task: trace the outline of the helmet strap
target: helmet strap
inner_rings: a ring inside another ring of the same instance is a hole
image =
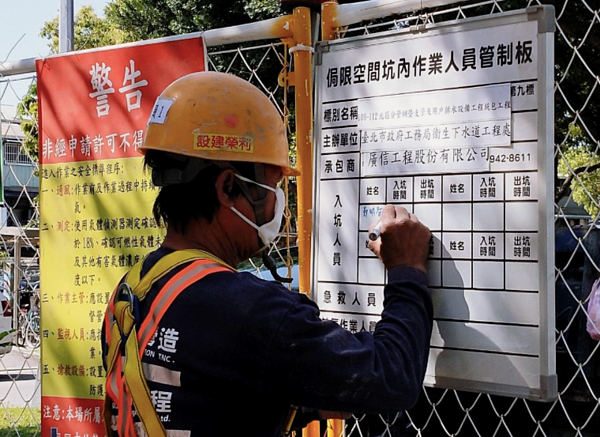
[[[250,184],[238,178],[235,178],[235,183],[237,183],[243,194],[249,202],[252,205],[256,220],[256,225],[261,226],[267,222],[265,218],[265,209],[264,205],[269,191],[257,185],[252,184],[258,195],[258,199],[254,200],[251,194]],[[266,184],[265,173],[265,165],[261,163],[254,163],[254,180],[261,184]],[[211,161],[222,169],[232,169],[235,173],[239,174],[236,168],[231,163],[222,161]]]
[[[169,159],[176,163],[180,163],[180,165],[175,165],[174,167],[161,169],[157,168],[152,168],[152,181],[155,186],[167,186],[181,184],[190,182],[203,170],[211,165],[211,161],[200,158],[191,158],[173,153],[165,152]]]

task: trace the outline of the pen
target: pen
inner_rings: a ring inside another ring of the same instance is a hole
[[[376,241],[380,236],[381,231],[382,221],[380,220],[369,234],[368,238],[372,241]]]

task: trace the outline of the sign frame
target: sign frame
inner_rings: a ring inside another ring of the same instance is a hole
[[[429,24],[375,34],[317,43],[315,54],[316,71],[315,76],[315,118],[314,141],[315,146],[313,202],[314,206],[311,283],[314,300],[319,304],[322,298],[319,287],[319,242],[324,232],[319,225],[321,213],[320,202],[322,196],[320,178],[322,162],[321,145],[321,134],[324,122],[320,114],[324,103],[323,90],[327,72],[323,64],[323,58],[348,50],[372,48],[382,45],[405,42],[411,40],[416,44],[423,38],[487,29],[494,27],[533,22],[537,23],[537,78],[537,96],[538,217],[539,259],[539,318],[538,327],[539,354],[538,379],[535,385],[509,385],[496,382],[492,373],[487,381],[476,381],[427,373],[424,386],[470,391],[526,398],[532,400],[551,401],[557,398],[556,352],[555,347],[554,235],[553,186],[554,109],[553,88],[554,33],[555,27],[553,6],[534,6],[523,10],[436,24]],[[409,94],[415,90],[399,90],[400,85],[387,95]],[[364,95],[353,95],[346,100],[352,100],[369,97]],[[491,85],[497,82],[479,84]],[[375,94],[379,98],[385,95]]]

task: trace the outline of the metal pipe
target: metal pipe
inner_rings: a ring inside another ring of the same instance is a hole
[[[324,41],[329,41],[334,40],[336,36],[338,9],[339,5],[334,1],[330,1],[322,4],[321,39]]]
[[[312,47],[311,12],[309,8],[299,7],[293,10],[293,39],[295,46],[289,50],[293,51],[294,61],[294,86],[296,111],[297,168],[303,173],[298,178],[298,219],[299,281],[300,291],[310,296],[310,264],[312,221],[312,147],[313,143],[312,134],[313,117],[312,98],[313,93],[312,76]]]
[[[0,77],[31,73],[35,73],[35,58],[28,58],[15,61],[9,61],[0,63]]]
[[[125,44],[120,46],[132,46],[154,42],[162,42],[197,36],[202,36],[207,47],[211,47],[267,39],[277,39],[288,38],[292,36],[292,15],[288,15],[281,17],[242,25],[210,30],[184,35],[173,36],[140,42]],[[335,28],[345,26],[363,21],[416,10],[458,3],[465,0],[371,0],[363,2],[339,5],[329,6],[332,10],[327,12],[332,19],[326,20],[324,11],[323,21],[324,31],[326,27]],[[0,63],[0,76],[9,76],[35,72],[35,58]],[[332,38],[328,36],[325,40]]]
[[[14,252],[13,265],[13,285],[12,283],[13,291],[13,297],[14,301],[13,306],[13,328],[18,329],[18,318],[20,310],[20,284],[22,276],[21,263],[21,255],[22,239],[17,236],[14,239],[13,248]]]
[[[158,42],[165,42],[197,37],[203,37],[206,46],[210,47],[233,44],[244,42],[268,39],[277,39],[288,38],[292,36],[292,22],[293,18],[290,14],[282,17],[241,25],[209,30],[206,31],[160,38],[112,46],[109,48],[125,47],[129,47]],[[2,77],[35,72],[35,58],[30,58],[14,61],[8,61],[0,64],[0,75]],[[107,49],[104,47],[78,51],[78,53],[87,53]]]
[[[285,16],[253,23],[216,29],[208,30],[202,33],[206,46],[210,47],[252,41],[267,39],[277,39],[288,38],[292,36],[292,15],[285,15]]]
[[[63,53],[75,50],[74,49],[74,0],[60,0],[59,34],[59,52]]]
[[[341,27],[365,21],[418,10],[426,8],[430,8],[454,4],[463,2],[466,0],[371,0],[362,2],[337,5],[337,15],[335,19],[334,27]]]

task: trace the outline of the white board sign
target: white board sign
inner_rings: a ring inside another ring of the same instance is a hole
[[[380,217],[384,204],[400,205],[418,216],[432,231],[428,274],[434,302],[434,327],[425,384],[431,386],[548,400],[557,396],[554,341],[553,148],[553,8],[535,7],[522,11],[429,26],[423,31],[404,30],[320,43],[317,49],[315,131],[316,148],[314,245],[312,278],[314,295],[324,318],[334,320],[349,331],[373,330],[382,310],[386,271],[366,246],[368,225]]]

